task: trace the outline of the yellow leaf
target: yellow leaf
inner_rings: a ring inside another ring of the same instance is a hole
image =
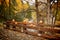
[[[15,9],[19,11],[22,11],[22,4],[21,0],[16,0],[17,6],[15,6]]]
[[[5,1],[7,5],[8,7],[9,5],[9,0],[5,0]]]
[[[0,6],[1,4],[1,0],[0,1]]]
[[[29,6],[26,2],[23,6],[24,10],[26,10],[30,7]]]

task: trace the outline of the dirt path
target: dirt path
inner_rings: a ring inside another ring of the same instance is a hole
[[[46,40],[46,39],[39,37],[37,37],[29,35],[22,33],[15,31],[14,31],[3,29],[4,30],[0,30],[0,39],[1,40],[1,39],[6,40]],[[1,35],[2,33],[3,35],[2,37]],[[5,38],[6,39],[4,39],[4,38]]]

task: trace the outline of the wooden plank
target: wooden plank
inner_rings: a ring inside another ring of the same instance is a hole
[[[60,28],[58,27],[42,27],[38,26],[37,28],[37,26],[33,27],[34,26],[25,25],[21,23],[17,24],[10,23],[6,23],[6,25],[9,25],[21,27],[34,29],[41,31],[42,31],[46,32],[44,31],[51,32],[59,32],[60,30]]]
[[[50,32],[57,32],[59,30],[60,32],[60,28],[57,27],[57,28],[45,27],[41,27],[33,26],[35,27],[31,26],[30,26],[26,24],[18,23],[20,24],[10,23],[5,23],[5,24],[10,26],[11,25],[15,27],[22,27],[28,29],[26,28],[38,30],[38,31],[47,32],[45,31]],[[23,29],[23,33],[31,34],[32,35],[42,37],[51,39],[52,37],[53,39],[58,37],[57,35],[57,37],[52,35],[42,34],[40,35],[39,33],[31,32],[28,31]],[[21,32],[21,30],[17,30],[16,28],[13,28],[9,30],[15,30]],[[39,34],[39,35],[38,36],[38,34]]]

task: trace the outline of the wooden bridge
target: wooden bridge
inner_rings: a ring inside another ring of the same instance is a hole
[[[59,40],[60,38],[60,33],[59,35],[60,31],[60,28],[59,27],[55,27],[56,25],[51,25],[41,24],[37,24],[39,25],[32,23],[27,23],[29,24],[21,22],[16,22],[8,21],[4,23],[4,28],[7,29],[16,31],[24,33],[35,36],[46,38],[51,39],[55,39]],[[54,26],[52,27],[50,26]]]

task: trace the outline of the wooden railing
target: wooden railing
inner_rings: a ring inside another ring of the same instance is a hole
[[[22,22],[16,22],[8,21],[10,22],[5,22],[4,24],[4,28],[10,29],[11,30],[15,30],[19,32],[21,32],[32,35],[36,36],[41,37],[52,39],[58,39],[60,37],[60,33],[59,35],[60,32],[59,33],[60,30],[60,28],[58,27],[51,27],[52,25],[39,24],[37,26],[36,24],[30,25],[32,23],[28,24],[30,23],[26,24]],[[33,25],[34,25],[34,26],[33,27]],[[48,27],[47,28],[47,26],[48,26]],[[29,31],[29,29],[30,29],[30,30]],[[32,29],[34,30],[31,30]]]

